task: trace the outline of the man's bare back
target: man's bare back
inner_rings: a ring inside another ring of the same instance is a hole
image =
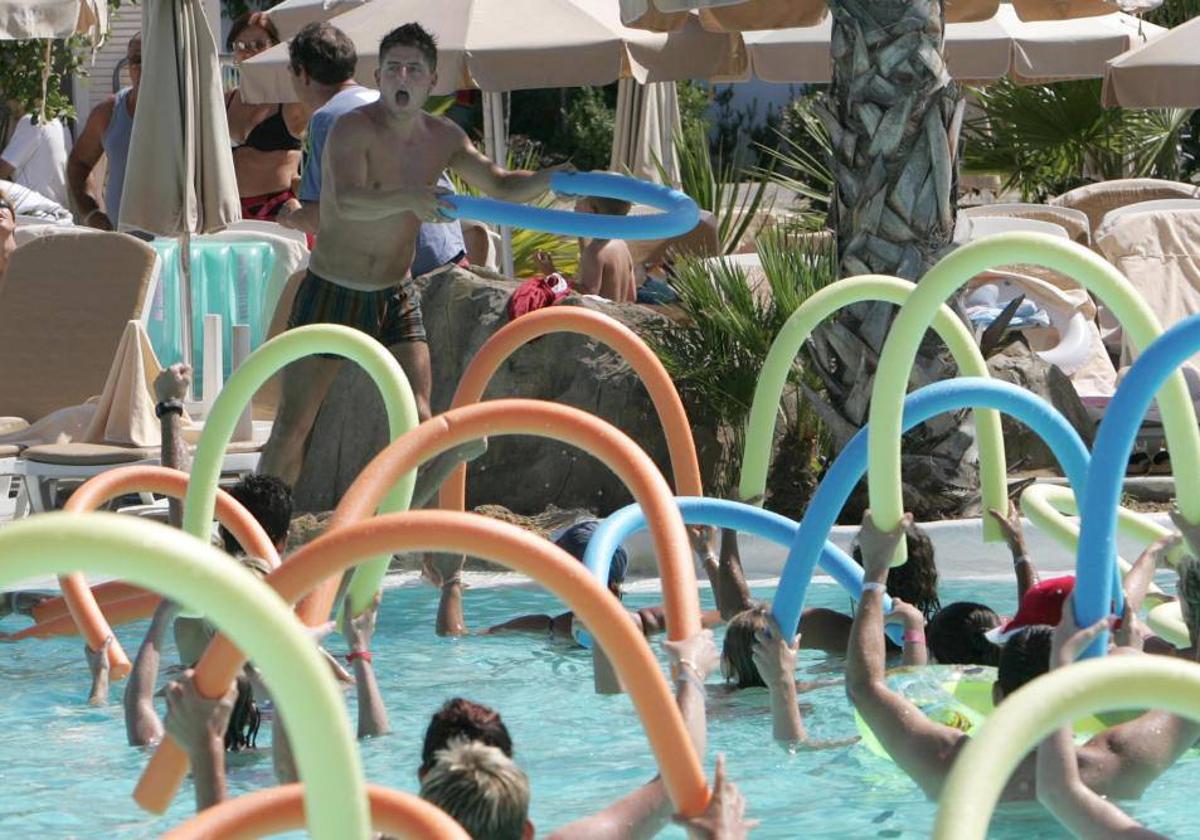
[[[581,244],[579,280],[577,286],[579,291],[598,295],[618,303],[636,303],[636,284],[633,259],[625,242],[619,239],[603,240],[594,239]]]
[[[319,234],[311,260],[313,272],[331,281],[350,288],[372,291],[394,286],[409,274],[421,218],[412,212],[399,211],[378,219],[353,218],[355,214],[346,214],[337,197],[353,191],[433,190],[439,175],[468,141],[463,131],[448,121],[422,112],[407,124],[397,124],[378,101],[347,113],[337,121],[331,131],[323,164],[323,180],[332,200],[321,202]]]

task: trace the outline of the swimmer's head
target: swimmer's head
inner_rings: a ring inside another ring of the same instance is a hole
[[[528,816],[531,795],[528,778],[522,770],[499,749],[461,738],[439,751],[435,762],[421,782],[420,797],[435,805],[455,819],[472,838],[492,840],[530,840],[535,834]]]
[[[588,196],[579,198],[574,208],[576,212],[615,216],[627,216],[632,208],[632,203],[619,199],[594,196]]]
[[[940,608],[938,593],[938,574],[935,562],[933,545],[927,533],[912,523],[906,530],[907,561],[902,566],[894,567],[889,570],[886,586],[889,595],[900,598],[920,610],[927,620]],[[856,540],[852,548],[853,559],[862,566],[861,551]]]
[[[380,91],[380,100],[390,113],[419,112],[437,81],[437,46],[435,37],[416,23],[408,23],[393,30],[384,36],[379,46],[379,67],[376,72],[376,81]]]
[[[283,551],[286,546],[293,506],[291,490],[283,481],[273,476],[250,473],[245,476],[228,491],[262,526],[268,537],[279,551]],[[226,551],[236,556],[244,553],[244,549],[226,528],[221,525],[220,532]]]
[[[139,30],[130,39],[127,43],[126,56],[126,66],[131,82],[131,87],[135,90],[139,89],[142,69],[142,36]]]
[[[998,666],[998,676],[993,688],[993,696],[997,703],[1026,684],[1049,671],[1052,633],[1054,628],[1049,625],[1031,625],[1022,628],[1008,639],[1001,650]]]
[[[488,707],[457,696],[446,702],[432,717],[426,731],[422,751],[422,762],[417,775],[422,779],[434,765],[438,752],[444,750],[454,739],[465,739],[482,743],[497,748],[507,757],[512,757],[513,749],[511,737],[499,713]]]
[[[939,664],[952,664],[998,666],[1001,648],[985,637],[986,632],[1001,625],[1001,618],[990,608],[982,604],[971,602],[955,602],[941,609],[927,622],[926,633],[929,651]]]
[[[556,545],[566,551],[582,563],[586,550],[599,524],[594,518],[575,523],[563,532],[556,541]],[[621,588],[628,568],[628,556],[623,548],[618,547],[611,560],[607,582],[609,590],[617,597],[621,597]]]
[[[318,107],[322,106],[327,96],[320,89],[340,85],[354,78],[357,61],[357,54],[353,42],[340,29],[326,22],[306,24],[288,43],[289,65],[294,88],[302,103]]]
[[[1177,566],[1178,578],[1177,590],[1181,604],[1181,612],[1188,629],[1191,640],[1195,644],[1200,623],[1200,560],[1190,557],[1184,557]]]
[[[769,611],[767,605],[756,605],[735,615],[729,622],[724,639],[721,660],[721,670],[727,682],[737,689],[766,686],[753,660],[753,650],[757,633],[767,627]]]

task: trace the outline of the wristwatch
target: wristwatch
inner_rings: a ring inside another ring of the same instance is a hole
[[[157,402],[155,409],[156,417],[160,419],[167,413],[174,413],[181,416],[184,412],[184,403],[176,398]]]

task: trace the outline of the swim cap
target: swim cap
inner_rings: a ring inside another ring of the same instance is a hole
[[[582,562],[587,547],[599,524],[597,519],[587,519],[576,523],[563,532],[556,541],[556,545],[563,549]],[[628,564],[628,556],[623,548],[618,547],[611,560],[608,577],[609,587],[618,586],[624,581]]]

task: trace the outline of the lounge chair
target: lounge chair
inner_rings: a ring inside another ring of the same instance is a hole
[[[1177,198],[1200,198],[1200,186],[1167,180],[1139,178],[1104,181],[1079,187],[1050,200],[1049,205],[1080,210],[1087,215],[1095,239],[1095,233],[1107,213],[1116,208],[1151,200]]]
[[[970,218],[981,216],[1022,218],[1052,223],[1060,226],[1065,229],[1072,240],[1089,247],[1091,243],[1091,225],[1087,216],[1082,211],[1071,208],[1027,203],[1005,203],[984,205],[960,209],[959,218],[966,217]]]

